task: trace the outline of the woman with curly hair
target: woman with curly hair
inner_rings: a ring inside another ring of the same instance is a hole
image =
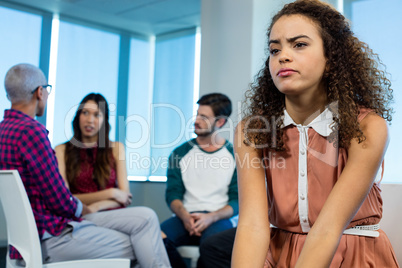
[[[345,18],[331,6],[316,0],[298,0],[287,5],[273,17],[268,33],[269,55],[263,68],[247,94],[248,109],[245,117],[237,128],[234,142],[237,158],[240,210],[231,267],[399,267],[390,242],[379,226],[382,215],[382,203],[380,186],[383,158],[389,141],[386,121],[391,121],[391,110],[388,106],[393,99],[389,81],[379,67],[380,60],[366,45],[354,36]]]
[[[121,253],[125,258],[136,259],[140,267],[171,267],[161,236],[158,218],[154,211],[146,207],[125,207],[131,204],[132,196],[130,192],[127,177],[124,147],[121,143],[109,141],[110,126],[109,121],[109,110],[107,101],[101,94],[89,93],[81,102],[73,120],[73,135],[72,139],[63,144],[56,146],[55,150],[60,172],[71,192],[94,213],[85,215],[84,219],[103,227],[117,231],[115,236],[127,241],[125,249]],[[102,241],[106,248],[110,241]],[[100,238],[92,237],[95,241]]]

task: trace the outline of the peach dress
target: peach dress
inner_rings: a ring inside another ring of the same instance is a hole
[[[345,166],[348,158],[347,150],[335,148],[328,140],[328,136],[332,132],[329,127],[333,121],[331,112],[327,109],[306,126],[296,125],[285,110],[284,127],[284,140],[287,150],[283,152],[278,152],[266,149],[264,152],[269,210],[269,219],[272,226],[270,246],[264,267],[270,267],[285,268],[294,267],[300,254],[308,232],[316,220],[327,198]],[[392,247],[385,233],[379,229],[376,237],[343,234],[330,267],[399,267]],[[348,226],[348,228],[365,225],[374,225],[380,223],[382,215],[382,200],[379,185],[383,172],[379,172],[376,180],[363,204]],[[358,119],[360,121],[371,111],[367,109],[361,109]]]

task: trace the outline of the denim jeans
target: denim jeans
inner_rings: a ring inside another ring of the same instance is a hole
[[[236,231],[236,228],[231,228],[220,233],[212,236],[207,239],[201,244],[200,249],[200,257],[198,261],[198,268],[230,268],[231,264],[231,260]]]
[[[181,219],[175,216],[174,216],[164,221],[161,225],[161,229],[167,236],[175,245],[177,247],[183,245],[197,245],[201,244],[203,240],[212,235],[231,228],[233,227],[232,222],[228,219],[223,219],[216,222],[212,224],[207,228],[203,231],[201,237],[195,236],[190,236],[188,232],[185,228],[183,223]],[[206,211],[196,212],[201,213],[209,213]]]

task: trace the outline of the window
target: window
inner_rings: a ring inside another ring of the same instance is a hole
[[[4,86],[4,80],[6,73],[11,66],[21,63],[29,63],[38,66],[39,62],[42,20],[41,16],[2,7],[0,7],[0,34],[1,38],[0,47],[0,57],[1,61],[0,70],[0,74],[1,80]],[[7,99],[5,90],[4,89],[0,91],[0,99],[2,100],[0,103],[1,119],[2,121],[4,109],[8,109],[11,107],[11,103]]]
[[[196,37],[195,30],[182,33],[157,37],[155,42],[132,40],[131,49],[129,96],[129,101],[126,125],[126,137],[127,163],[129,178],[135,180],[143,180],[148,176],[150,180],[159,181],[166,181],[166,171],[168,158],[173,149],[192,137],[188,133],[192,133],[192,128],[194,84],[195,52]]]
[[[130,52],[129,84],[128,101],[126,123],[126,161],[128,174],[131,180],[147,180],[150,168],[150,135],[151,109],[153,85],[154,40],[147,41],[131,39]]]
[[[366,0],[364,1],[352,1],[345,6],[345,11],[349,15],[352,22],[352,28],[359,39],[369,44],[370,48],[372,48],[374,52],[379,54],[380,58],[386,66],[386,70],[391,74],[391,81],[394,92],[394,102],[393,107],[395,112],[390,129],[390,136],[391,138],[385,158],[385,169],[383,182],[393,183],[398,182],[402,183],[402,177],[399,167],[402,162],[402,157],[399,155],[402,148],[402,140],[398,137],[402,131],[402,114],[399,108],[402,103],[402,72],[400,66],[400,61],[401,57],[398,44],[402,43],[402,38],[398,31],[398,26],[402,25],[402,18],[399,11],[402,10],[402,1],[398,0],[389,0],[385,3],[381,0]]]
[[[42,63],[49,80],[54,88],[48,100],[48,116],[39,118],[46,125],[50,133],[49,138],[53,146],[66,142],[72,137],[72,121],[79,103],[85,95],[91,92],[98,92],[104,95],[109,102],[111,131],[110,140],[119,140],[125,143],[127,155],[127,167],[129,179],[138,180],[165,180],[168,157],[174,148],[193,137],[193,128],[194,98],[198,97],[199,69],[199,41],[199,34],[193,29],[160,36],[140,39],[131,37],[129,33],[121,32],[117,29],[93,26],[88,23],[58,17],[49,13],[39,15],[15,10],[0,6],[0,34],[5,42],[0,42],[0,57],[2,61],[0,68],[0,76],[4,78],[6,71],[13,65],[24,62],[38,66]],[[10,103],[4,100],[0,105],[1,109],[10,108]],[[6,100],[5,91],[0,91],[0,98]],[[129,53],[129,62],[125,65],[125,53]]]
[[[152,158],[151,175],[156,176],[165,176],[168,157],[174,148],[190,138],[193,118],[193,101],[195,46],[196,36],[194,31],[192,34],[179,37],[170,38],[162,37],[156,40],[155,51],[155,72],[154,89],[152,115],[153,122],[151,136],[151,150]]]
[[[54,121],[54,131],[52,143],[55,146],[68,140],[72,137],[72,129],[71,124],[79,103],[86,95],[92,92],[102,93],[108,101],[110,110],[109,121],[111,125],[110,139],[115,140],[116,120],[117,88],[119,49],[119,35],[66,22],[60,21],[56,81],[54,87],[55,100]]]

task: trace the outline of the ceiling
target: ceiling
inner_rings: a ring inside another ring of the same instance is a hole
[[[84,20],[84,21],[118,29],[146,36],[158,35],[196,27],[200,25],[200,18],[201,0],[4,0],[0,2],[15,4],[59,14],[63,19],[63,16],[70,18]]]

